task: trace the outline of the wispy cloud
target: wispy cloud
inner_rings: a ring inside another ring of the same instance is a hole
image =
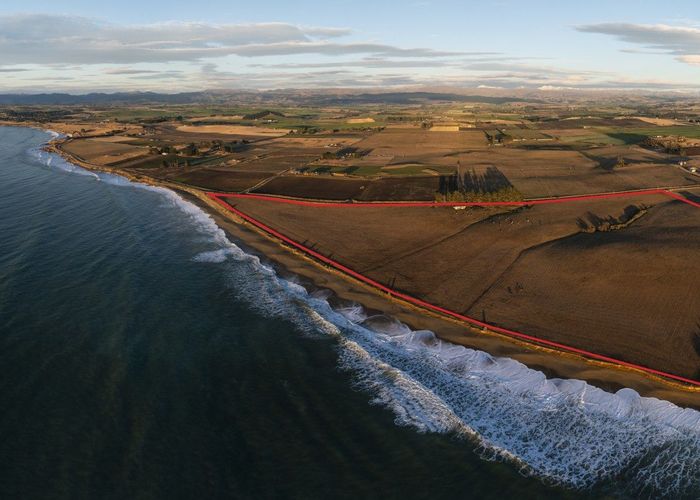
[[[104,70],[104,73],[110,75],[133,75],[156,74],[161,74],[166,73],[179,74],[183,72],[176,70],[167,71],[167,72],[155,70],[137,69],[132,68],[128,67],[118,67],[116,68],[108,68]]]
[[[575,28],[580,32],[602,34],[612,36],[621,41],[644,47],[646,53],[653,51],[677,56],[676,59],[683,63],[696,64],[700,54],[700,28],[689,26],[674,26],[663,24],[650,25],[644,24],[618,23],[603,23],[579,26]],[[628,53],[635,49],[627,49]]]
[[[438,59],[438,60],[427,59],[413,60],[396,60],[381,58],[375,58],[371,59],[366,59],[350,61],[327,62],[317,63],[289,63],[267,64],[254,63],[247,66],[257,68],[286,69],[302,69],[325,68],[378,68],[382,69],[395,68],[433,68],[453,66],[460,66],[458,61]]]
[[[490,47],[479,42],[439,46],[401,46],[366,37],[345,27],[323,26],[304,26],[281,22],[242,24],[186,22],[168,22],[137,25],[114,24],[84,17],[34,14],[30,15],[0,15],[0,69],[2,89],[35,89],[42,85],[64,90],[84,89],[157,90],[175,91],[211,88],[277,88],[441,86],[520,88],[638,88],[657,89],[700,88],[700,83],[649,80],[649,74],[631,75],[626,79],[614,74],[578,66],[576,61],[556,59],[556,52],[536,54],[541,57],[518,57],[507,53],[479,51]],[[689,25],[677,26],[604,23],[576,27],[577,31],[614,37],[628,44],[622,51],[640,54],[669,55],[688,65],[700,66],[700,27]]]
[[[381,56],[422,58],[452,55],[456,53],[422,48],[407,48],[384,44],[357,42],[339,42],[334,39],[350,35],[347,28],[321,27],[303,27],[285,23],[223,24],[180,22],[125,26],[102,23],[89,18],[43,15],[0,15],[0,50],[5,64],[48,64],[53,63],[76,64],[122,64],[191,61],[235,55],[246,57],[301,54],[321,54],[325,55],[366,54]]]
[[[679,60],[687,64],[696,66],[700,66],[700,55],[685,55],[677,57]]]

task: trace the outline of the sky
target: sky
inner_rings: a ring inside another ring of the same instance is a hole
[[[583,2],[554,1],[468,0],[325,0],[200,1],[122,0],[118,2],[5,0],[0,3],[0,92],[84,92],[145,91],[176,92],[215,89],[477,87],[515,89],[634,89],[700,92],[700,10],[696,1],[590,0]]]

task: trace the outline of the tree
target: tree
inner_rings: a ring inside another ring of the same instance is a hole
[[[198,150],[197,146],[193,143],[188,144],[183,150],[184,154],[190,156],[194,156],[198,154]]]

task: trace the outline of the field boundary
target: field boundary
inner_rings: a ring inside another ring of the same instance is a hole
[[[700,208],[700,204],[690,200],[676,193],[663,189],[652,189],[641,191],[634,191],[511,202],[327,202],[302,200],[255,194],[241,194],[206,192],[208,197],[226,209],[265,233],[289,245],[335,269],[395,298],[427,310],[441,314],[477,327],[528,343],[534,344],[577,355],[589,359],[603,362],[690,385],[700,387],[700,381],[643,366],[557,342],[496,326],[431,303],[393,289],[338,262],[298,242],[229,204],[225,198],[253,199],[283,204],[324,208],[352,208],[373,207],[377,208],[410,207],[529,206],[591,200],[649,195],[663,195],[688,204],[696,208]]]
[[[550,204],[625,197],[652,195],[662,195],[669,196],[699,208],[699,204],[685,198],[667,189],[646,189],[642,190],[621,191],[617,192],[543,198],[538,198],[529,200],[496,202],[446,202],[424,201],[336,201],[303,199],[273,195],[248,193],[224,193],[206,192],[209,197],[216,196],[222,198],[237,198],[256,199],[300,206],[305,206],[323,208],[349,208],[372,207],[376,208],[405,207],[459,207],[480,206],[484,207],[495,206],[524,206]]]

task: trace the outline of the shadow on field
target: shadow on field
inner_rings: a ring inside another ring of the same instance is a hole
[[[622,215],[618,218],[611,216],[602,217],[592,212],[588,211],[584,217],[577,218],[577,224],[580,229],[584,231],[605,231],[617,226],[626,224],[641,212],[645,208],[635,205],[628,205],[624,210]]]
[[[634,144],[638,144],[644,141],[648,137],[645,135],[633,133],[609,133],[607,134],[610,138],[622,141],[624,144],[629,145]]]
[[[451,175],[441,175],[439,179],[439,185],[438,192],[444,195],[455,192],[471,192],[492,193],[509,188],[513,188],[512,184],[504,174],[496,167],[490,166],[485,170],[484,174],[479,174],[474,170],[468,171],[460,175],[456,173]]]
[[[690,201],[697,203],[700,203],[700,195],[693,193],[689,191],[679,191],[680,196],[681,195]]]

